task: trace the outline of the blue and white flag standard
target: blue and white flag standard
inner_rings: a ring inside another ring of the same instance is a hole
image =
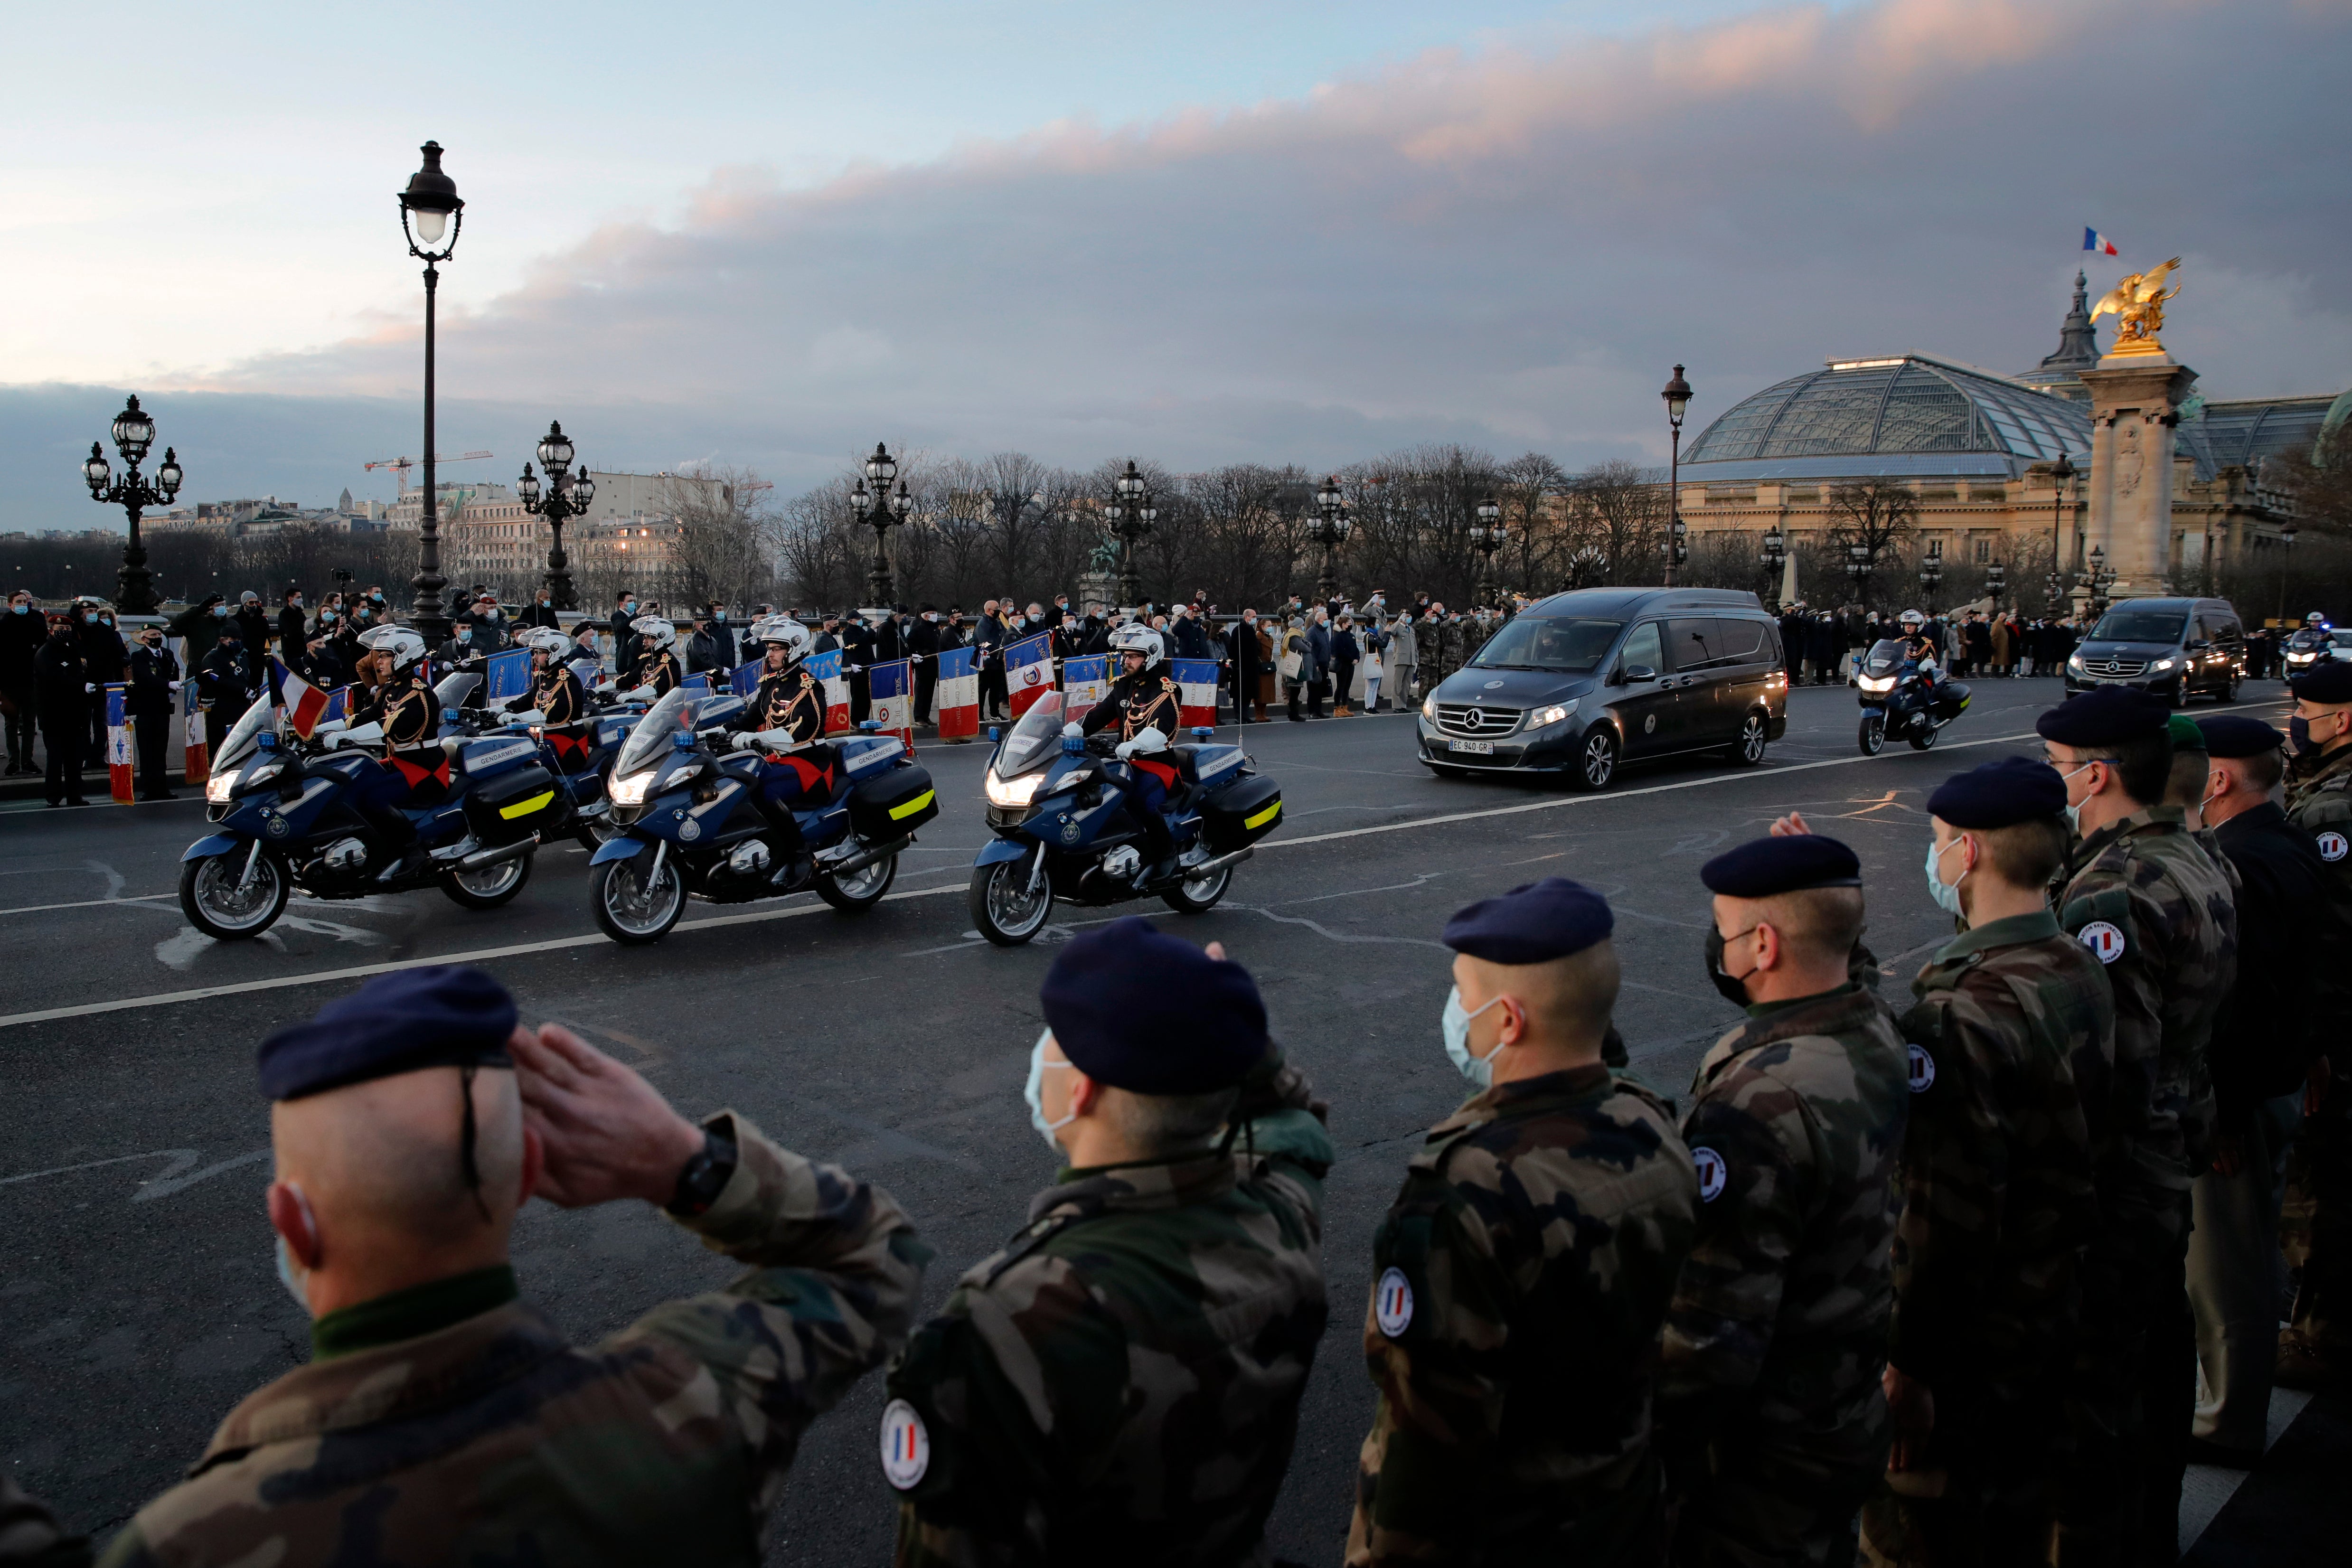
[[[850,727],[851,706],[849,685],[843,673],[843,653],[837,649],[814,655],[804,661],[803,667],[819,684],[823,691],[825,716],[824,731],[828,735],[846,730]]]
[[[978,735],[978,683],[973,649],[968,646],[947,650],[939,654],[935,696],[937,731],[941,739]]]
[[[1049,637],[1042,632],[1012,644],[1003,652],[1010,710],[1017,718],[1045,691],[1054,688]]]
[[[912,690],[909,662],[903,659],[869,667],[869,716],[881,733],[901,736],[911,747],[913,726]]]
[[[487,688],[486,700],[498,701],[522,695],[531,688],[531,650],[527,647],[518,647],[489,656],[484,667]]]
[[[1064,664],[1065,713],[1074,718],[1108,697],[1111,683],[1107,654],[1066,659]]]
[[[2084,232],[2084,236],[2082,247],[2084,251],[2108,256],[2119,256],[2119,249],[2110,238],[2087,226]]]
[[[1213,727],[1216,721],[1217,661],[1211,659],[1177,659],[1171,662],[1172,677],[1180,687],[1181,722],[1186,727]]]
[[[730,689],[735,695],[749,697],[757,691],[764,661],[764,657],[747,662],[736,667],[730,678]]]

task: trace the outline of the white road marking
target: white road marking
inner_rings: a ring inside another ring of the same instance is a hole
[[[31,906],[0,909],[0,916],[115,904],[141,904],[177,897],[175,893],[160,894],[116,898],[107,898]]]

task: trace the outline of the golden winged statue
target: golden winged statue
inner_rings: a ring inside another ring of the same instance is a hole
[[[2119,328],[2112,353],[2154,353],[2163,351],[2158,335],[2163,322],[2163,305],[2177,295],[2179,287],[2165,288],[2166,280],[2182,260],[2177,256],[2149,271],[2127,276],[2099,299],[2090,313],[2093,321],[2110,312],[2118,318]]]

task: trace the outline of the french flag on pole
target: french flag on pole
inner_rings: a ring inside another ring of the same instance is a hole
[[[976,737],[979,727],[978,678],[974,664],[974,650],[966,646],[941,653],[938,657],[936,696],[938,735],[942,739]]]
[[[281,704],[295,732],[305,740],[310,739],[317,724],[326,717],[331,700],[329,693],[313,686],[289,668],[282,660],[272,658]]]
[[[824,733],[828,735],[847,731],[851,727],[851,708],[849,686],[842,669],[843,653],[837,649],[812,656],[804,662],[803,667],[822,686],[824,705]]]
[[[756,693],[761,679],[764,657],[749,661],[736,667],[730,679],[730,689],[735,695],[748,698]]]
[[[1066,695],[1065,713],[1076,718],[1107,697],[1110,689],[1109,659],[1106,654],[1066,659],[1063,673]]]
[[[1214,727],[1216,719],[1217,663],[1214,659],[1178,659],[1171,661],[1172,674],[1180,688],[1181,723],[1186,727]]]
[[[184,777],[187,785],[194,786],[207,781],[209,775],[209,752],[205,718],[200,705],[198,683],[193,678],[184,680],[180,695],[184,738]],[[193,669],[193,661],[183,660],[184,668]]]
[[[903,659],[871,666],[869,672],[870,719],[880,732],[899,737],[912,752],[913,742],[912,687],[909,661]]]
[[[2086,225],[2084,236],[2083,251],[2109,256],[2119,256],[2118,247],[2111,239]]]
[[[110,684],[104,686],[107,733],[107,746],[110,797],[116,803],[131,803],[133,799],[133,737],[137,719],[126,712],[126,685]]]
[[[1054,688],[1048,635],[1041,633],[1012,644],[1003,652],[1010,709],[1017,719],[1046,691]]]

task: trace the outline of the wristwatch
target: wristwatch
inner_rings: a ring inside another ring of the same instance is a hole
[[[717,1200],[733,1174],[740,1155],[736,1143],[713,1129],[706,1128],[703,1146],[681,1167],[674,1195],[666,1206],[666,1211],[679,1218],[695,1218],[707,1211]]]

